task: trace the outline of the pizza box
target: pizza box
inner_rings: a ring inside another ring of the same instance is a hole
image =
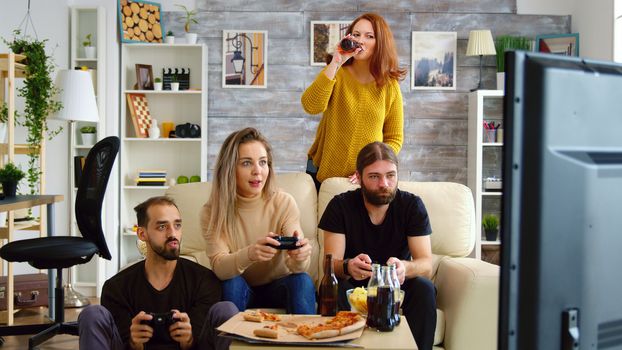
[[[361,337],[365,327],[362,327],[354,332],[333,337],[321,339],[308,339],[296,333],[296,327],[303,324],[310,325],[316,325],[320,323],[324,323],[332,318],[318,315],[294,315],[278,314],[281,318],[278,329],[278,339],[273,339],[254,336],[253,331],[256,329],[262,328],[267,325],[272,325],[276,322],[264,321],[260,323],[256,322],[244,321],[243,316],[244,312],[240,312],[218,327],[217,330],[225,333],[224,336],[231,336],[234,338],[253,343],[270,343],[296,345],[303,345],[334,344],[346,342]]]

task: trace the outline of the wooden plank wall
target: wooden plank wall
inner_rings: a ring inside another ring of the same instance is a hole
[[[209,89],[208,93],[209,141],[209,169],[213,168],[216,156],[222,142],[230,132],[248,126],[256,127],[269,138],[275,150],[275,164],[278,172],[305,171],[306,153],[313,140],[320,117],[307,115],[301,107],[300,96],[322,68],[309,65],[309,25],[311,20],[351,20],[365,12],[374,11],[385,17],[391,27],[397,42],[401,64],[411,70],[411,31],[454,31],[458,32],[457,87],[456,91],[410,91],[410,76],[401,83],[404,100],[405,124],[405,141],[400,156],[400,177],[404,180],[431,181],[451,181],[466,184],[467,150],[467,93],[477,85],[479,58],[465,56],[469,30],[491,28],[493,36],[508,34],[534,37],[538,34],[569,33],[571,21],[570,16],[516,15],[516,0],[318,0],[314,1],[292,0],[197,0],[199,25],[193,25],[199,36],[199,41],[209,46]],[[225,30],[268,30],[268,73],[266,89],[223,89],[221,78],[222,52],[222,33]],[[182,12],[164,12],[163,20],[167,29],[173,30],[179,38],[183,32]],[[494,55],[484,59],[483,83],[485,88],[494,89],[496,84]]]

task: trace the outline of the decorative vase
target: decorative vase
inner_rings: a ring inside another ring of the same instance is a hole
[[[9,198],[16,197],[16,195],[17,187],[18,183],[13,181],[3,181],[2,183],[3,191],[4,195]]]
[[[185,37],[187,45],[188,44],[196,44],[197,38],[197,33],[185,33]]]
[[[85,48],[84,46],[85,58],[92,59],[96,58],[96,47],[92,46],[86,46]]]
[[[174,44],[175,42],[175,36],[166,36],[165,39],[165,43],[168,44]]]
[[[96,136],[96,134],[94,133],[81,133],[82,145],[87,146],[91,146],[95,144]]]
[[[171,84],[170,82],[171,91],[178,91],[179,89],[179,82],[172,82]]]
[[[158,139],[160,136],[160,130],[157,124],[157,120],[156,119],[152,119],[150,127],[148,131],[149,137],[149,138],[154,139]]]
[[[497,87],[496,85],[497,90],[504,90],[505,72],[497,72],[496,75],[496,81]]]
[[[155,82],[154,85],[154,90],[157,91],[161,91],[163,88],[163,83],[161,82]]]
[[[487,241],[496,241],[497,239],[498,233],[498,229],[490,230],[486,230],[485,228],[485,237]]]

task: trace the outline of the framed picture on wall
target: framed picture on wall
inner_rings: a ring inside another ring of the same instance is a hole
[[[312,66],[322,66],[326,65],[326,58],[327,54],[331,54],[338,42],[347,34],[347,30],[351,23],[351,21],[311,21],[310,26],[310,61]]]
[[[412,42],[411,89],[416,90],[456,90],[456,84],[457,32],[412,32]]]
[[[267,84],[267,65],[268,59],[267,47],[268,35],[267,31],[247,30],[223,30],[223,55],[222,80],[223,88],[266,88]]]
[[[130,0],[119,0],[118,6],[119,30],[122,42],[135,42],[158,43],[163,43],[164,26],[161,22],[161,5],[155,2]]]
[[[536,52],[550,53],[565,56],[579,56],[579,33],[570,33],[570,34],[536,35]]]

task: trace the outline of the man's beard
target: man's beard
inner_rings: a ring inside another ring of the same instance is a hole
[[[170,238],[161,246],[156,246],[150,242],[149,243],[152,250],[158,255],[166,260],[178,260],[180,253],[180,244],[178,244],[177,248],[171,249],[167,248],[167,243],[171,241],[179,241],[175,238]]]
[[[361,189],[364,197],[370,204],[378,206],[383,205],[389,204],[395,197],[396,193],[396,188],[387,188],[376,191],[368,190],[362,181],[361,183]]]

